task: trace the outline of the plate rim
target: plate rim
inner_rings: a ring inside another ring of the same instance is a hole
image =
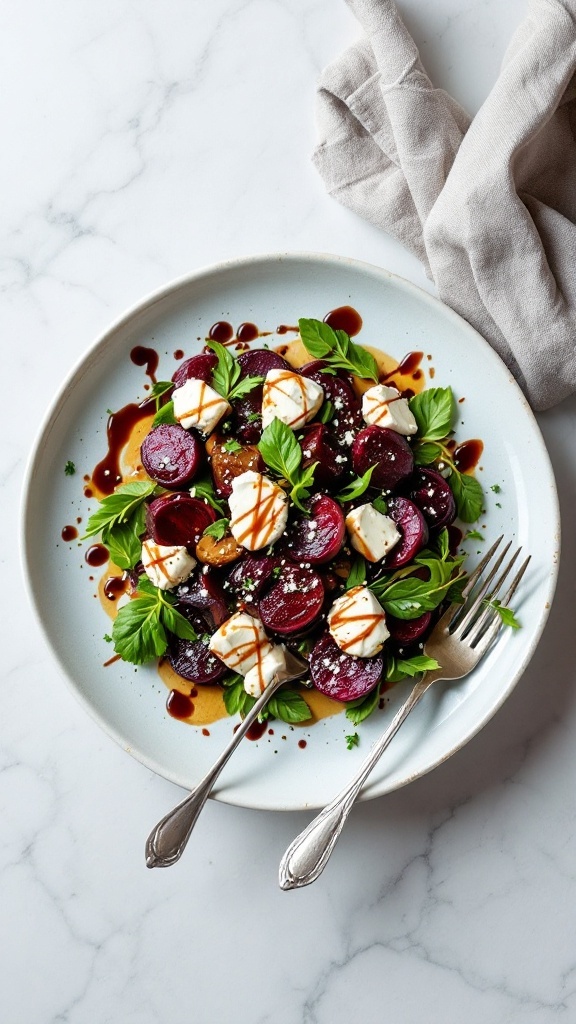
[[[95,708],[80,690],[52,644],[45,625],[34,585],[28,538],[33,512],[31,505],[31,485],[44,441],[66,398],[69,390],[89,359],[105,347],[117,331],[164,299],[208,277],[264,263],[276,262],[332,264],[378,277],[413,295],[416,299],[437,309],[481,343],[480,347],[504,369],[531,422],[534,437],[548,470],[554,519],[553,526],[555,550],[545,583],[547,589],[532,637],[507,685],[501,692],[484,717],[467,730],[451,748],[432,762],[399,781],[368,783],[359,796],[360,801],[371,800],[402,788],[432,771],[453,756],[484,728],[508,698],[521,678],[539,643],[553,602],[558,577],[561,548],[561,526],[558,492],[552,463],[536,417],[517,381],[497,352],[473,326],[438,298],[402,276],[369,262],[331,253],[296,250],[254,254],[211,263],[173,279],[148,293],[116,318],[90,342],[71,367],[46,410],[34,437],[25,468],[21,492],[19,541],[20,557],[25,586],[42,637],[67,686],[93,721],[127,753],[157,775],[184,789],[188,788],[179,776],[139,750],[133,748],[123,735]],[[225,788],[211,792],[211,798],[230,805],[257,810],[291,811],[314,809],[317,805],[303,802],[271,806],[268,802],[255,803],[253,798],[245,800],[232,789]]]

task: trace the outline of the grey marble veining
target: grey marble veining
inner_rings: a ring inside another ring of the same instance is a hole
[[[541,644],[524,678],[499,713],[456,757],[405,790],[357,808],[327,871],[311,889],[282,894],[275,883],[279,857],[308,816],[260,814],[213,803],[208,805],[184,860],[168,871],[146,871],[143,838],[175,797],[173,788],[132,760],[97,729],[70,695],[33,625],[21,579],[17,550],[21,478],[38,423],[60,381],[98,331],[149,290],[190,269],[235,255],[289,248],[337,252],[384,265],[430,290],[420,266],[396,244],[325,197],[312,166],[314,81],[319,70],[358,33],[345,5],[321,0],[217,0],[213,3],[53,3],[25,0],[0,14],[3,158],[0,162],[0,328],[6,372],[1,460],[3,677],[0,689],[0,1017],[3,1024],[333,1024],[353,1020],[394,1024],[569,1024],[576,1019],[576,670],[574,509],[576,485],[575,400],[539,418],[557,471],[565,526],[559,593]],[[404,0],[402,7],[432,76],[473,112],[492,83],[510,34],[525,11],[525,0],[441,0],[432,6]]]

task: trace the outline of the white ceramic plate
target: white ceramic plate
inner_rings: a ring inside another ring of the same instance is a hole
[[[516,605],[523,627],[519,632],[504,631],[495,650],[466,681],[433,689],[403,727],[372,776],[363,796],[369,798],[394,790],[435,767],[464,745],[494,715],[524,671],[544,626],[555,585],[559,550],[559,522],[555,482],[544,443],[529,407],[508,370],[482,338],[456,314],[416,287],[378,268],[347,259],[313,254],[282,254],[234,261],[199,271],[154,294],[120,320],[92,346],[65,383],[44,422],[29,465],[23,513],[25,567],[36,611],[63,673],[90,714],[126,750],[156,772],[182,786],[191,787],[204,774],[231,734],[232,719],[212,724],[209,737],[165,713],[166,690],[153,667],[135,669],[120,662],[103,668],[111,649],[102,641],[110,623],[96,600],[83,555],[86,545],[62,543],[61,528],[82,515],[84,524],[91,506],[81,493],[82,474],[90,472],[105,451],[106,411],[144,397],[145,371],[132,364],[128,355],[135,344],[154,347],[160,354],[159,380],[169,378],[175,369],[174,350],[194,354],[214,321],[255,322],[261,330],[274,330],[278,324],[294,324],[300,316],[321,318],[331,309],[348,303],[359,311],[365,324],[358,340],[381,348],[399,359],[411,350],[425,350],[435,370],[434,385],[451,385],[459,399],[463,397],[458,439],[480,437],[486,445],[479,474],[487,492],[486,536],[491,539],[504,532],[534,556]],[[360,727],[361,746],[348,752],[343,738],[353,730],[343,714],[295,730],[275,722],[274,736],[243,742],[222,775],[215,797],[240,806],[280,810],[322,806],[345,784],[406,693],[406,683],[392,689],[388,706]],[[79,469],[74,477],[65,477],[62,467],[70,458]],[[498,496],[489,489],[496,482],[503,488]],[[470,547],[474,562],[479,542]]]

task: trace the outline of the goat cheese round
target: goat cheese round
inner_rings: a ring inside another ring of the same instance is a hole
[[[212,636],[209,643],[209,649],[214,654],[228,667],[242,675],[246,675],[253,668],[260,665],[265,658],[272,653],[273,648],[265,633],[262,623],[259,619],[245,612],[238,612],[225,621]]]
[[[155,587],[162,590],[170,589],[187,580],[196,564],[196,559],[190,555],[185,546],[163,546],[149,539],[143,542],[141,556],[141,560],[146,574]]]
[[[329,631],[339,648],[347,654],[365,658],[372,657],[379,652],[390,635],[386,625],[385,613],[376,598],[366,586],[357,586],[348,591],[335,601],[328,615]]]
[[[282,536],[286,527],[288,516],[288,498],[282,488],[264,475],[249,469],[235,478],[232,483],[232,492],[228,499],[230,511],[230,530],[237,543],[250,550],[258,550],[274,543]]]
[[[376,562],[383,558],[400,540],[400,534],[394,521],[388,516],[379,512],[371,503],[366,503],[352,510],[346,517],[346,525],[352,546],[364,557],[371,562]]]
[[[324,399],[323,387],[295,372],[277,368],[269,371],[266,376],[263,387],[262,410],[262,424],[264,428],[277,418],[294,430],[299,429],[312,419],[320,409]]]
[[[401,397],[397,389],[380,384],[367,390],[364,394],[362,400],[362,414],[365,421],[368,425],[375,425],[393,430],[404,435],[414,435],[417,431],[417,424],[406,399]]]
[[[254,697],[258,698],[264,690],[272,681],[279,671],[284,670],[286,667],[284,647],[277,645],[272,647],[272,650],[267,654],[252,668],[246,674],[244,680],[244,688],[247,693]]]
[[[195,428],[205,434],[210,434],[218,423],[231,409],[229,403],[205,382],[191,377],[182,386],[175,389],[172,396],[175,419],[186,429]]]

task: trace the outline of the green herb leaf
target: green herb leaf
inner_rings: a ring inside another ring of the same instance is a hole
[[[323,404],[317,419],[319,423],[326,424],[331,421],[335,413],[335,408],[333,404],[330,400],[325,400]]]
[[[464,539],[466,540],[473,539],[478,540],[483,542],[485,539],[484,535],[480,531],[476,530],[469,530],[466,534]]]
[[[499,600],[495,599],[495,600],[482,602],[488,607],[496,611],[500,617],[503,624],[512,628],[517,629],[521,628],[521,624],[516,617],[512,609],[506,606],[503,606]]]
[[[152,494],[156,486],[155,481],[135,481],[118,487],[115,492],[102,500],[98,509],[89,518],[83,539],[100,534],[104,530],[110,530],[119,524],[126,523],[137,510],[144,500]]]
[[[75,463],[70,460],[68,460],[65,465],[64,469],[64,473],[69,476],[74,475],[76,471]]]
[[[354,560],[351,566],[350,572],[345,585],[345,590],[349,590],[356,586],[362,585],[366,580],[366,562],[364,558],[359,555]]]
[[[388,509],[388,505],[383,496],[377,496],[372,502],[373,507],[378,511],[383,514],[387,514]]]
[[[492,485],[491,486],[491,490],[495,493],[499,493],[501,492],[501,488],[500,485],[496,484]]]
[[[369,488],[372,475],[377,465],[372,465],[361,477],[357,477],[344,487],[340,493],[336,495],[336,498],[341,504],[355,499],[363,494]]]
[[[347,749],[350,750],[359,745],[360,738],[358,732],[350,735],[346,735],[345,738]]]
[[[108,550],[110,558],[115,565],[124,570],[132,569],[141,558],[141,541],[139,535],[132,521],[115,525],[112,529],[104,530],[102,534],[102,541]]]
[[[298,691],[282,688],[278,692],[269,702],[267,706],[269,712],[277,718],[289,724],[294,724],[309,720],[312,716],[309,706]]]
[[[377,685],[366,697],[346,703],[346,717],[356,726],[369,717],[378,706],[380,694],[380,687]]]
[[[191,495],[201,500],[205,500],[210,506],[222,516],[225,515],[226,509],[222,500],[217,497],[214,487],[212,479],[209,474],[199,479],[195,480],[193,486],[190,490]]]
[[[265,378],[262,376],[249,376],[239,381],[229,392],[227,398],[228,401],[232,401],[240,398],[251,392],[256,387],[264,383]]]
[[[417,618],[425,612],[434,610],[447,596],[448,592],[459,577],[464,575],[459,572],[460,560],[443,561],[432,553],[434,557],[428,558],[421,553],[418,557],[415,567],[424,566],[429,570],[429,580],[424,580],[414,577],[398,578],[398,574],[394,574],[396,578],[378,580],[369,585],[386,612],[398,618],[408,620]],[[458,572],[458,576],[453,576],[455,568]]]
[[[483,509],[484,497],[481,485],[475,477],[453,471],[448,479],[448,483],[453,493],[456,504],[458,517],[465,523],[473,523],[478,519]]]
[[[324,359],[335,369],[343,369],[365,379],[371,379],[378,384],[378,366],[373,356],[363,348],[351,341],[350,337],[343,331],[335,331],[327,324],[319,320],[303,318],[299,320],[299,330],[303,344],[312,357]]]
[[[242,445],[236,440],[232,438],[226,441],[225,441],[222,447],[228,453],[233,453],[237,452],[242,451]]]
[[[232,388],[236,385],[240,377],[241,369],[237,361],[233,357],[228,348],[218,342],[209,340],[205,345],[217,356],[218,362],[213,371],[212,382],[212,386],[226,401]]]
[[[112,643],[113,642],[112,638],[109,634],[105,634],[103,638],[104,641],[108,643]]]
[[[316,462],[304,469],[300,471],[300,474],[290,493],[290,498],[300,510],[308,514],[304,504],[310,497],[310,493],[314,480],[314,474],[318,463]]]
[[[417,442],[413,450],[415,465],[429,465],[442,455],[442,448],[438,445],[432,442]]]
[[[174,405],[173,401],[169,401],[159,408],[154,417],[151,427],[154,428],[162,424],[175,424],[178,422],[174,414]]]
[[[258,448],[266,465],[290,484],[292,489],[290,495],[292,500],[302,511],[306,511],[303,504],[309,497],[314,478],[314,473],[317,463],[302,470],[302,450],[296,439],[293,431],[285,424],[275,417],[263,432]]]
[[[449,555],[449,536],[447,528],[443,528],[438,535],[436,539],[436,545],[440,559],[445,562]]]
[[[452,389],[448,388],[429,388],[410,399],[409,405],[418,425],[418,436],[424,438],[428,441],[440,440],[446,437],[451,430],[455,407]]]
[[[112,627],[112,636],[115,651],[125,661],[138,665],[159,657],[165,652],[168,642],[166,629],[184,639],[196,640],[196,635],[189,623],[173,606],[175,597],[157,589],[146,579],[141,579],[135,597],[120,609]]]
[[[413,677],[418,674],[440,668],[438,661],[422,653],[409,659],[399,659],[397,662],[397,670],[402,674],[401,678],[408,677]]]
[[[156,400],[156,409],[158,410],[160,406],[160,398],[174,389],[175,385],[172,381],[157,381],[153,385],[148,398]]]
[[[228,531],[230,520],[227,518],[221,518],[216,521],[204,529],[203,536],[209,536],[214,538],[218,541],[222,539]]]
[[[229,673],[221,681],[224,688],[223,699],[228,714],[232,716],[239,713],[243,718],[249,712],[255,703],[255,698],[250,695],[245,691],[243,677],[235,673]]]

